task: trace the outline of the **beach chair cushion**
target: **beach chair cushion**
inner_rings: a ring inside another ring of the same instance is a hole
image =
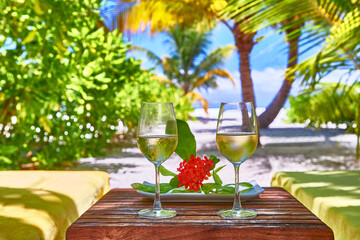
[[[0,171],[0,239],[18,240],[57,239],[65,239],[66,230],[77,218],[89,208],[109,190],[109,176],[107,173],[98,171]]]
[[[273,175],[271,185],[274,187],[281,187],[285,189],[297,199],[333,230],[335,239],[343,239],[360,240],[360,171],[311,171],[309,172],[279,172]]]

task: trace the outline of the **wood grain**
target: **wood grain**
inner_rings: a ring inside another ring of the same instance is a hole
[[[152,207],[152,200],[142,196],[132,189],[113,189],[72,224],[67,231],[67,240],[98,239],[147,239],[234,239],[238,238],[249,239],[333,239],[333,232],[322,222],[287,192],[281,188],[265,188],[265,192],[258,197],[243,203],[243,207],[256,210],[258,215],[255,219],[233,220],[223,219],[216,215],[218,210],[232,207],[232,203],[173,203],[163,203],[163,207],[176,209],[178,214],[175,218],[157,220],[138,217],[137,212],[142,209]]]

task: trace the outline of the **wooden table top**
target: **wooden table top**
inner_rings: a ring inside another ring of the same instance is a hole
[[[291,195],[281,188],[270,187],[257,197],[242,203],[243,207],[257,210],[258,216],[252,219],[234,220],[223,219],[216,214],[218,210],[232,208],[232,203],[206,203],[194,202],[190,203],[172,202],[162,202],[163,208],[174,208],[178,214],[175,218],[154,220],[138,217],[137,212],[142,209],[152,207],[153,200],[144,197],[130,189],[113,189],[102,198],[69,227],[66,235],[68,240],[95,239],[189,239],[234,239],[238,238],[247,239],[334,239],[332,230],[322,222]]]

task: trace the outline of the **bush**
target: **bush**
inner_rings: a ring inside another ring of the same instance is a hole
[[[356,152],[356,160],[360,162],[360,83],[356,82],[350,86],[345,84],[327,83],[317,84],[314,89],[308,89],[296,97],[290,97],[289,100],[291,106],[287,114],[291,122],[307,123],[308,125],[316,128],[321,127],[322,124],[333,123],[337,125],[340,124],[346,124],[347,128],[347,132],[355,133],[357,137]]]
[[[289,98],[290,108],[287,114],[291,122],[306,123],[310,126],[316,128],[321,127],[322,124],[326,124],[330,122],[336,124],[346,124],[350,131],[354,131],[353,127],[356,122],[356,117],[358,109],[360,105],[360,100],[359,96],[360,88],[359,83],[352,86],[334,83],[324,83],[316,85],[314,89],[309,89],[305,90],[296,97],[292,96]]]
[[[7,169],[39,168],[48,169],[69,166],[78,158],[102,154],[102,149],[108,144],[119,129],[119,122],[123,122],[125,129],[131,130],[136,126],[141,102],[146,101],[162,101],[173,102],[179,118],[186,119],[192,110],[190,103],[183,95],[182,90],[164,87],[156,80],[151,78],[152,73],[140,69],[140,61],[125,57],[129,45],[123,42],[121,35],[115,31],[110,33],[103,27],[97,11],[100,1],[67,1],[63,0],[31,1],[18,0],[1,9],[0,16],[0,52],[0,142],[0,168]]]

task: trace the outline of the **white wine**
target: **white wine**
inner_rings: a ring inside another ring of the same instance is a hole
[[[178,139],[179,138],[175,135],[147,135],[143,136],[138,136],[137,139],[137,143],[140,150],[145,157],[150,161],[156,164],[160,164],[162,163],[170,157],[175,150],[177,145]]]
[[[222,155],[228,159],[231,163],[238,164],[243,163],[246,159],[252,155],[256,148],[258,140],[258,135],[254,133],[248,133],[250,134],[242,133],[218,133],[216,136],[216,141],[218,148]]]

